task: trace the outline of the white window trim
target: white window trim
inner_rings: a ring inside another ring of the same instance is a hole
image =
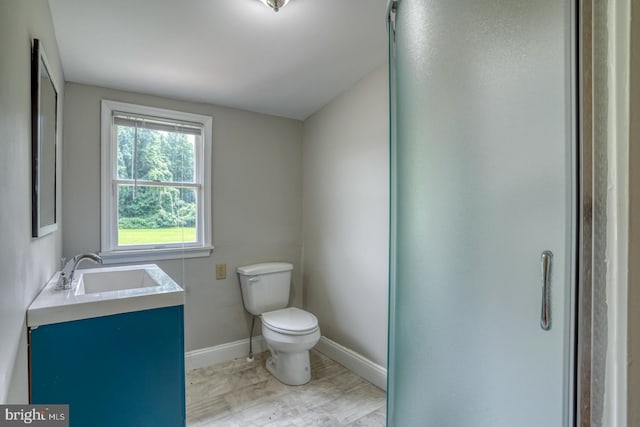
[[[212,117],[201,115],[132,104],[107,100],[102,100],[101,107],[101,248],[101,255],[105,264],[128,262],[142,262],[158,260],[204,257],[208,257],[213,249],[211,233],[212,226],[211,203],[211,168],[206,166],[211,165],[212,147]],[[187,245],[172,247],[151,248],[147,247],[139,249],[131,248],[118,248],[116,244],[117,240],[117,231],[115,201],[112,191],[113,173],[117,147],[113,143],[114,139],[112,121],[113,111],[118,111],[202,124],[204,134],[202,135],[203,155],[197,157],[198,161],[197,168],[203,175],[202,203],[199,203],[198,226],[203,232],[201,243],[197,245]]]

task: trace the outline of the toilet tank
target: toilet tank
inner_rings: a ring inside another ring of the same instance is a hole
[[[263,313],[287,307],[289,298],[291,279],[292,264],[283,262],[269,262],[238,267],[237,271],[239,275],[244,305],[247,311],[255,315],[259,315]]]

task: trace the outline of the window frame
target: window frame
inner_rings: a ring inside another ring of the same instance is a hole
[[[209,256],[213,248],[211,236],[212,221],[211,206],[211,166],[212,144],[212,117],[196,114],[108,100],[101,100],[101,254],[104,264],[124,262],[137,262],[157,260],[202,257]],[[196,144],[195,180],[199,186],[196,191],[197,205],[197,242],[166,244],[128,245],[117,245],[118,227],[118,217],[117,182],[123,181],[117,177],[117,142],[116,127],[113,122],[114,112],[153,117],[169,121],[194,123],[202,126],[201,144]]]

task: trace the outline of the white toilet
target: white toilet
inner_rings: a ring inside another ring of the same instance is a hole
[[[288,304],[293,264],[281,262],[271,262],[244,266],[237,269],[240,279],[242,294],[245,307],[252,315],[261,316],[262,324],[262,332],[271,354],[266,363],[267,370],[283,383],[290,385],[301,385],[309,382],[311,377],[309,357],[309,350],[319,341],[320,333],[317,318],[311,313],[294,307],[286,308]]]

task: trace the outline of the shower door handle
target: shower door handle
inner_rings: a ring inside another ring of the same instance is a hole
[[[551,264],[553,255],[551,251],[547,250],[543,251],[541,256],[542,278],[542,299],[541,312],[540,325],[543,330],[549,330],[551,327],[551,309],[550,282]]]

